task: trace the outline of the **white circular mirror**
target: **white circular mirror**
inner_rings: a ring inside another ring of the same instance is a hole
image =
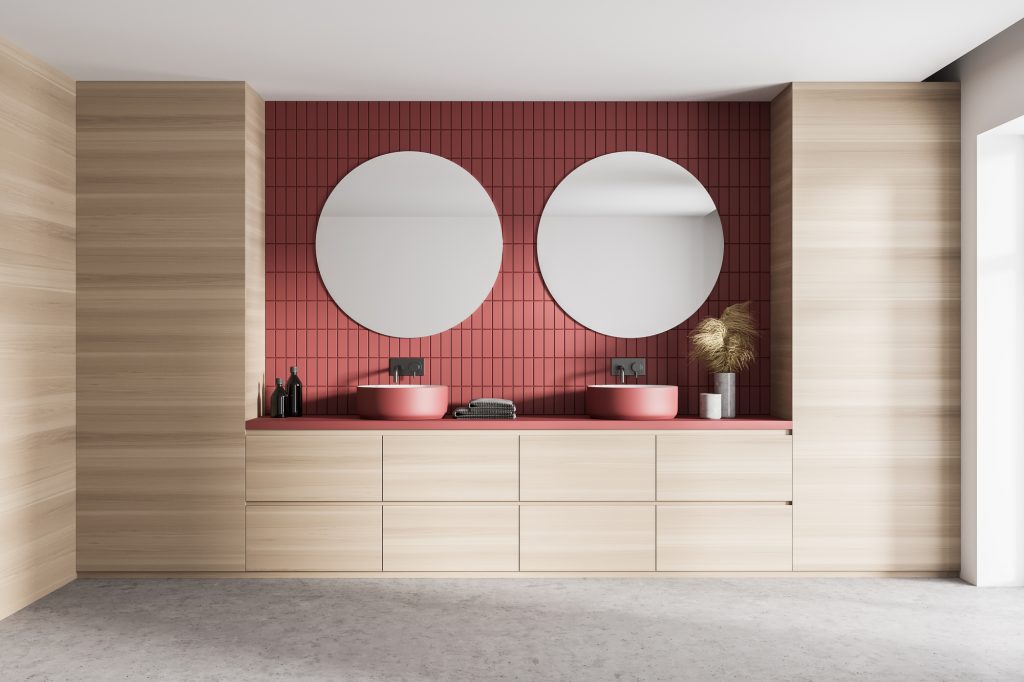
[[[320,214],[316,235],[317,266],[328,293],[351,319],[375,332],[394,337],[423,337],[450,329],[469,317],[488,296],[498,275],[502,256],[502,228],[494,205],[483,186],[464,168],[442,157],[422,152],[397,152],[376,157],[351,170],[332,191]]]
[[[571,172],[554,190],[543,211],[537,233],[537,254],[540,271],[548,290],[566,314],[587,328],[610,336],[630,338],[653,336],[679,325],[699,309],[711,292],[720,273],[724,252],[724,236],[720,216],[708,191],[691,173],[667,158],[643,152],[616,152],[592,159]]]

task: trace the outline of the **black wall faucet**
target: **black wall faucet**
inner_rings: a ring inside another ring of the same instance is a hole
[[[644,358],[611,358],[611,374],[619,377],[620,383],[624,384],[627,371],[631,372],[636,379],[642,376],[646,376],[646,362]]]
[[[389,358],[388,370],[390,377],[395,383],[399,383],[402,376],[424,376],[424,360],[422,357],[416,358],[394,358]]]

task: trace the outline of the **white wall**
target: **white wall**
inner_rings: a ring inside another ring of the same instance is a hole
[[[1021,373],[1024,332],[1015,316],[1006,317],[1005,310],[1024,307],[1024,254],[1021,250],[1022,224],[1003,212],[983,211],[979,222],[978,183],[979,135],[1024,115],[1024,22],[1019,22],[940,72],[938,79],[960,79],[962,104],[962,578],[977,585],[1024,585],[1024,434],[1024,378]],[[1013,148],[1020,150],[1006,130],[991,134],[982,145],[984,164],[996,180],[1015,167]],[[1007,194],[993,184],[985,201],[998,201]],[[1018,194],[1024,188],[1023,175],[1016,178]],[[1001,143],[1008,149],[1001,159],[998,150]]]
[[[1024,352],[1024,240],[1024,136],[1021,129],[1022,117],[977,137],[976,225],[977,229],[977,318],[979,326],[976,337],[978,389],[976,455],[976,582],[987,585],[1024,585]]]

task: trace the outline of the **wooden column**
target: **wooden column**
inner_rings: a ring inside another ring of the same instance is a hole
[[[78,266],[78,400],[79,569],[84,570],[242,570],[244,566],[244,420],[256,414],[263,362],[263,102],[241,82],[80,82],[78,110]]]
[[[792,418],[794,422],[794,570],[956,570],[959,564],[959,266],[960,225],[959,91],[957,83],[912,83],[908,84],[794,84],[773,103],[773,296],[785,297],[773,304],[773,340],[791,344]],[[785,398],[773,395],[778,413],[785,414]],[[791,305],[791,337],[786,338],[786,308]],[[792,295],[785,299],[786,276],[791,277]]]

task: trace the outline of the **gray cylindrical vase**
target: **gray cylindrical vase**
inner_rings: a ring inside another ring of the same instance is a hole
[[[699,417],[705,419],[720,419],[722,416],[722,396],[715,393],[699,393]]]
[[[736,414],[736,373],[713,373],[714,392],[721,395],[721,414],[722,418],[735,418]]]

